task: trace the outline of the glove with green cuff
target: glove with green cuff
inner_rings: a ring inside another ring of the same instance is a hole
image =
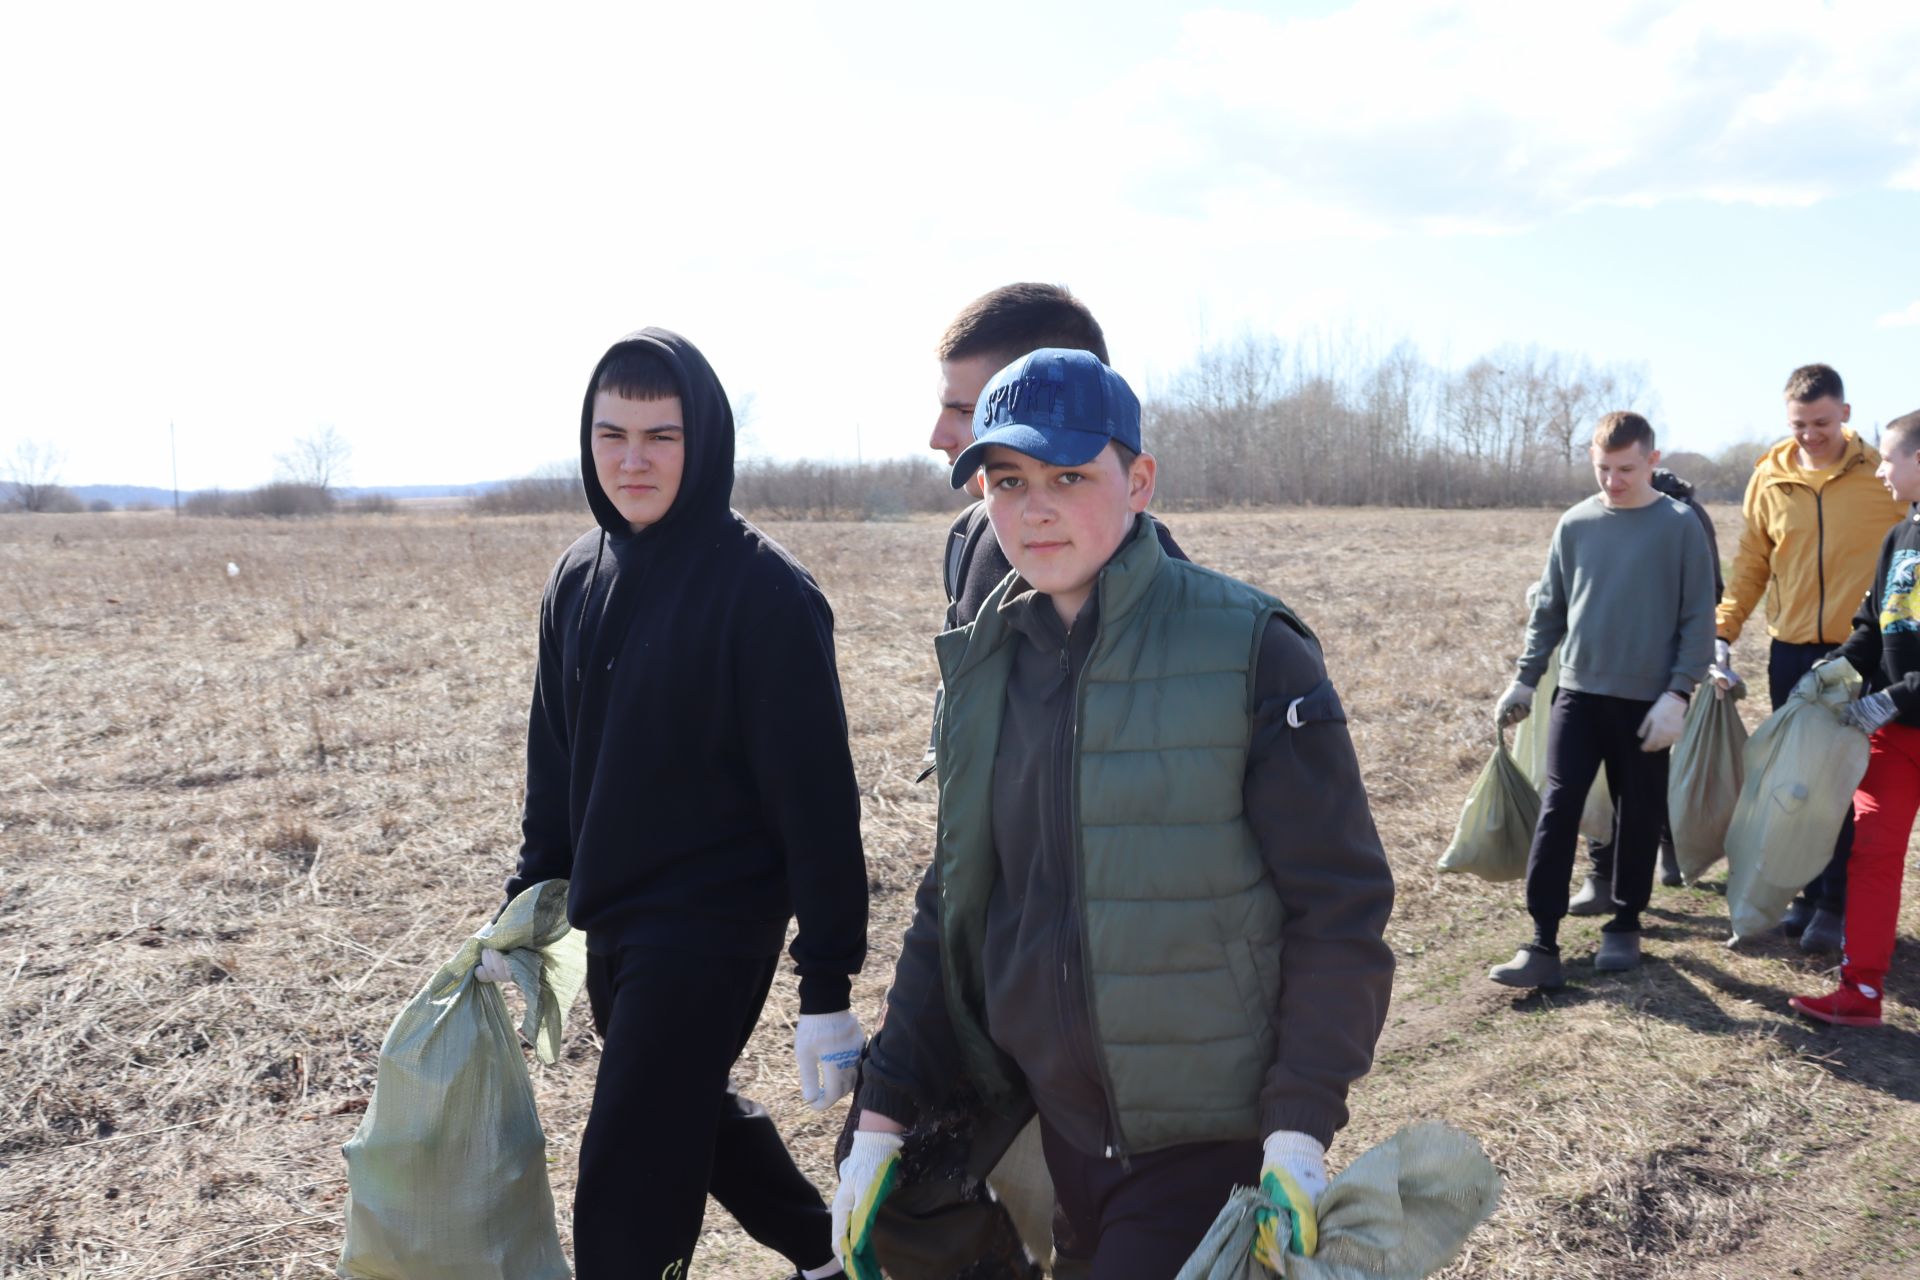
[[[1318,1244],[1315,1204],[1327,1187],[1323,1145],[1309,1135],[1295,1131],[1276,1131],[1266,1137],[1260,1188],[1276,1207],[1257,1211],[1253,1255],[1258,1262],[1277,1274],[1283,1269],[1282,1255],[1287,1252],[1309,1257],[1315,1253]]]
[[[834,1254],[851,1280],[884,1280],[871,1237],[879,1208],[896,1183],[903,1139],[897,1134],[861,1130],[854,1134],[849,1154],[839,1167],[839,1184],[832,1203],[832,1233]]]

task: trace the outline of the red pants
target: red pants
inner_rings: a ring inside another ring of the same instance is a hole
[[[1881,991],[1891,961],[1909,840],[1920,805],[1920,728],[1890,723],[1871,736],[1869,765],[1854,798],[1855,832],[1846,898],[1844,976],[1847,981]]]

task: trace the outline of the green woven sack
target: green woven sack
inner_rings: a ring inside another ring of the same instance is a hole
[[[1408,1126],[1358,1157],[1330,1183],[1315,1205],[1319,1244],[1314,1257],[1284,1256],[1283,1280],[1420,1280],[1452,1262],[1474,1228],[1494,1210],[1502,1182],[1476,1139],[1441,1122],[1429,1121]],[[1199,1246],[1175,1280],[1272,1280],[1273,1274],[1251,1256],[1256,1214],[1265,1197],[1255,1188],[1237,1188]]]
[[[566,921],[567,881],[550,879],[521,892],[493,923],[467,939],[396,1018],[381,1047],[373,1098],[354,1137],[344,1145],[349,1191],[345,1214],[345,1243],[336,1274],[358,1280],[564,1280],[570,1273],[561,1250],[546,1165],[545,1139],[535,1112],[530,1077],[502,992],[472,975],[483,947],[504,952],[527,1006],[520,1030],[543,1063],[557,1058],[565,1016],[586,976],[584,940]]]
[[[1868,761],[1868,737],[1839,719],[1840,712],[1860,693],[1861,680],[1850,664],[1843,660],[1821,663],[1798,682],[1787,701],[1752,734],[1742,755],[1746,777],[1724,842],[1729,866],[1727,897],[1733,937],[1737,940],[1759,937],[1777,925],[1794,896],[1825,867]]]
[[[1747,691],[1743,682],[1716,698],[1710,684],[1704,684],[1696,691],[1680,738],[1670,757],[1668,796],[1669,825],[1680,870],[1687,883],[1694,883],[1723,856],[1726,837],[1744,782],[1743,752],[1748,736],[1736,705]]]
[[[1438,863],[1440,871],[1470,873],[1490,881],[1512,881],[1524,876],[1541,800],[1509,751],[1502,736],[1496,730],[1496,749],[1470,790],[1452,840]]]

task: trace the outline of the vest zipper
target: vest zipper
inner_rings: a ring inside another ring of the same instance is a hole
[[[1074,681],[1072,715],[1069,725],[1069,787],[1067,793],[1070,839],[1077,885],[1077,905],[1082,918],[1078,930],[1082,963],[1082,976],[1093,1054],[1106,1105],[1110,1140],[1103,1151],[1108,1158],[1117,1157],[1123,1170],[1131,1171],[1130,1157],[1124,1141],[1111,1074],[1103,1050],[1093,986],[1091,951],[1084,922],[1087,910],[1086,868],[1079,819],[1079,750],[1078,732],[1085,675],[1094,660],[1100,638],[1097,634]],[[1101,621],[1106,621],[1104,608]]]

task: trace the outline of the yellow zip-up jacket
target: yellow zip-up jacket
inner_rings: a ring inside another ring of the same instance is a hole
[[[1851,634],[1851,620],[1873,578],[1878,552],[1887,530],[1907,514],[1907,507],[1893,498],[1875,476],[1881,455],[1849,430],[1841,462],[1823,470],[1809,470],[1798,464],[1796,443],[1790,437],[1773,446],[1756,464],[1742,503],[1744,526],[1735,560],[1716,614],[1717,636],[1730,642],[1737,639],[1746,620],[1765,593],[1769,637],[1786,644],[1839,643]]]

